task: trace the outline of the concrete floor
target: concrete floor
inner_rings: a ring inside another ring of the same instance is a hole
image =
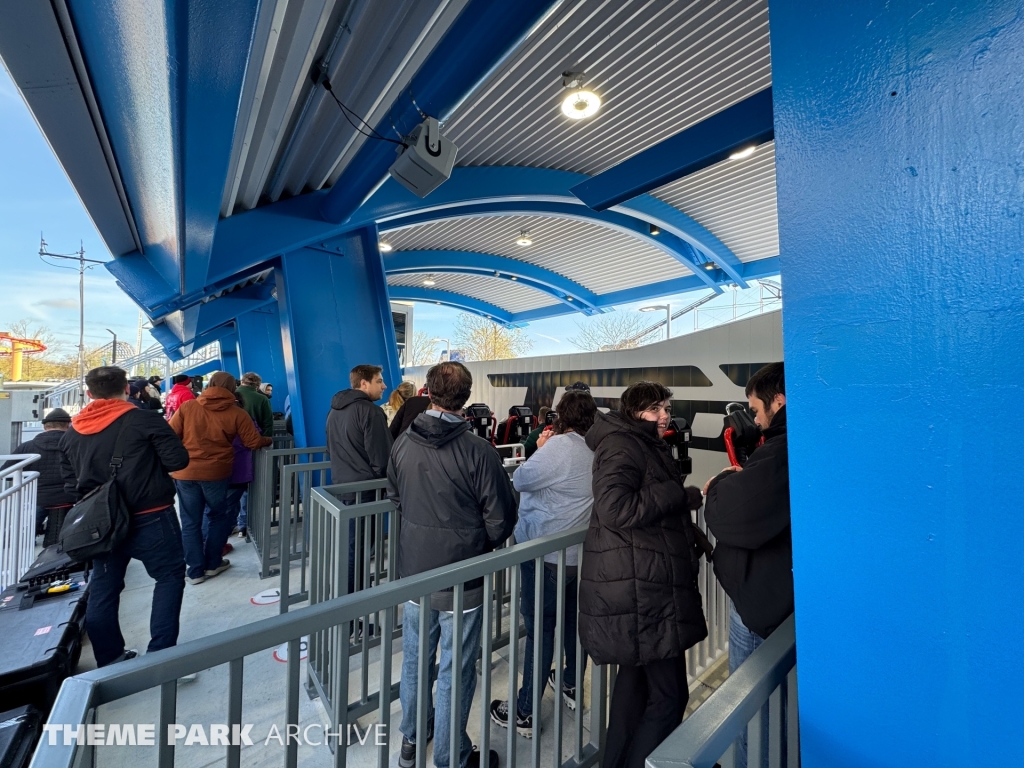
[[[259,561],[252,544],[233,537],[232,568],[199,586],[186,585],[179,644],[278,614],[279,604],[255,605],[251,599],[260,592],[277,588],[277,578],[259,580]],[[286,664],[279,661],[277,648],[246,657],[244,669],[243,723],[253,723],[251,734],[254,745],[241,747],[242,766],[282,765],[286,750],[276,739],[266,740],[274,724],[284,734],[285,718]],[[227,722],[228,672],[226,666],[203,671],[196,682],[178,686],[178,723],[213,724]],[[120,611],[122,631],[128,647],[144,652],[149,639],[148,628],[152,581],[140,562],[133,561],[128,570]],[[99,708],[95,723],[157,723],[158,691],[145,692]],[[482,726],[489,729],[492,748],[498,752],[503,768],[507,765],[507,730],[489,722],[478,684],[467,731],[475,744],[479,744]],[[156,765],[156,747],[105,746],[96,748],[97,767]],[[199,768],[226,763],[225,748],[199,745],[179,746],[175,753],[175,765]],[[541,707],[541,765],[555,766],[552,719],[556,700],[547,688]],[[706,698],[728,673],[723,658],[691,686],[691,710]],[[378,765],[379,751],[372,734],[365,744],[354,743],[347,750],[347,765],[362,768]],[[507,648],[494,654],[491,669],[493,698],[508,698]],[[300,726],[329,721],[318,699],[300,696]],[[299,765],[332,765],[334,756],[326,746],[299,746]],[[563,709],[562,761],[571,757],[575,738],[574,714],[560,702]],[[402,710],[398,701],[393,703],[388,764],[396,767],[401,735],[398,730]],[[516,766],[531,766],[532,741],[516,735]],[[350,700],[358,697],[360,659],[352,658]],[[78,672],[96,667],[91,648],[86,640]],[[378,715],[375,711],[357,721],[361,732],[374,725]],[[375,690],[378,677],[377,658],[371,653],[370,688]],[[393,681],[399,680],[401,664],[400,644],[393,662]],[[589,711],[584,712],[583,743],[589,740]],[[589,705],[589,667],[583,701]],[[323,736],[317,728],[310,732],[315,741]],[[307,670],[303,662],[300,680],[306,682]],[[293,571],[293,584],[297,583],[297,571]]]

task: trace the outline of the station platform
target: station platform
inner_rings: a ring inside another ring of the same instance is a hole
[[[260,563],[252,544],[234,535],[230,570],[200,585],[186,585],[181,614],[180,644],[277,615],[280,607],[271,594],[278,586],[278,578],[259,579]],[[283,737],[285,731],[286,649],[282,647],[245,658],[242,724],[251,724],[252,745],[241,748],[241,766],[281,766],[286,750],[276,737],[267,738],[275,724]],[[178,709],[191,722],[209,724],[223,722],[227,710],[228,668],[222,666],[202,671],[195,682],[178,684]],[[149,639],[149,620],[153,582],[140,561],[130,562],[121,599],[120,620],[127,647],[144,652]],[[159,689],[153,689],[98,708],[95,723],[158,723]],[[96,746],[95,768],[155,764],[156,747],[130,746]],[[373,744],[376,710],[354,722],[361,734],[371,731],[363,746],[354,740],[347,751],[346,763],[354,768],[372,768],[378,765],[378,750]],[[175,766],[197,768],[224,764],[225,750],[221,746],[188,745],[175,749]],[[727,656],[723,656],[692,684],[688,716],[728,677]],[[549,686],[544,693],[540,717],[541,765],[555,765],[553,729],[555,698]],[[508,698],[508,647],[494,653],[491,662],[491,698]],[[298,759],[300,766],[333,766],[335,757],[327,746],[299,745]],[[300,726],[331,721],[318,698],[300,697]],[[397,768],[401,739],[401,705],[396,699],[391,708],[390,767]],[[467,730],[475,745],[480,743],[481,717],[489,703],[482,701],[479,680]],[[507,766],[507,730],[486,720],[492,747],[499,754],[501,767]],[[574,713],[559,701],[563,709],[562,762],[572,756]],[[532,740],[517,735],[516,766],[531,766]],[[351,657],[350,700],[358,699],[360,656]],[[76,674],[96,668],[91,646],[86,639]],[[369,651],[370,680],[376,680],[379,667],[379,649]],[[399,681],[401,670],[401,646],[398,642],[392,662],[393,681]],[[591,665],[588,665],[581,702],[588,703]],[[589,737],[589,708],[583,712],[584,744]],[[520,676],[525,639],[519,639]],[[322,732],[314,727],[310,740],[322,740]],[[428,746],[427,765],[432,765],[432,743]],[[300,680],[307,680],[306,663],[302,664]],[[305,604],[292,605],[290,612],[300,611]],[[293,583],[297,583],[298,569],[292,568]]]

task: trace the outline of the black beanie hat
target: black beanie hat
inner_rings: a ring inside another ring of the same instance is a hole
[[[42,424],[63,422],[68,423],[71,421],[71,417],[63,408],[55,408],[43,416],[42,420]]]
[[[187,383],[190,379],[189,375],[181,374],[177,374],[172,377],[173,384],[183,384]]]

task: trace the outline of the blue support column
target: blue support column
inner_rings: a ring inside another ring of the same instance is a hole
[[[241,374],[239,365],[238,342],[238,336],[233,333],[218,340],[221,364],[220,370],[229,373],[237,379]]]
[[[377,248],[377,233],[375,227],[367,227],[334,239],[316,248],[305,248],[286,254],[276,275],[285,365],[287,373],[296,442],[301,446],[324,445],[325,425],[333,393],[349,387],[348,373],[357,364],[381,365],[389,390],[401,382],[397,348],[382,260]]]
[[[240,357],[240,366],[243,373],[250,371],[258,373],[264,382],[273,385],[271,404],[275,412],[284,412],[284,401],[289,392],[283,352],[280,316],[277,304],[270,304],[263,308],[242,314],[235,319],[238,336],[238,346]]]
[[[976,2],[893,0],[823,3],[806,0],[771,0],[771,37],[782,276],[785,282],[784,337],[787,372],[802,766],[836,768],[1021,764],[1019,726],[1024,675],[1021,659],[1024,517],[1024,465],[1001,425],[1015,421],[1024,399],[1024,179],[1021,162],[1024,139],[1024,15],[1017,0]]]

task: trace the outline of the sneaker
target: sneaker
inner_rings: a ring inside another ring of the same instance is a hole
[[[231,535],[234,535],[239,533],[241,529],[238,525],[235,525],[231,531]]]
[[[492,721],[501,726],[507,728],[509,724],[509,705],[507,701],[501,700],[495,700],[491,702],[489,710]],[[517,716],[516,729],[519,734],[527,738],[532,738],[533,734],[532,715],[524,717],[517,712]]]
[[[189,584],[194,585],[202,584],[206,580],[206,576],[203,575],[198,577],[192,578],[194,577],[185,577]]]
[[[129,660],[139,657],[139,652],[135,649],[131,649],[125,651],[121,657],[115,663]]]
[[[207,569],[205,572],[205,578],[212,578],[226,571],[230,566],[230,562],[226,559],[222,559],[219,565],[214,569]]]
[[[229,542],[225,544],[225,545],[222,551],[222,557],[227,554],[233,551],[233,545]]]
[[[562,697],[565,704],[570,710],[575,711],[576,707],[576,687],[563,680],[562,691]],[[555,684],[555,670],[551,669],[548,679],[549,684],[554,690]]]
[[[198,677],[198,673],[194,672],[180,677],[178,679],[178,684],[184,684],[191,683],[196,681]]]
[[[475,745],[467,761],[467,768],[481,768],[480,750]],[[495,750],[489,750],[488,763],[487,768],[499,768],[499,756]]]
[[[399,768],[414,768],[416,759],[416,745],[410,742],[403,737],[402,742],[401,749],[398,762]]]
[[[247,528],[242,527],[238,531],[238,537],[241,539],[246,539],[247,537]]]

